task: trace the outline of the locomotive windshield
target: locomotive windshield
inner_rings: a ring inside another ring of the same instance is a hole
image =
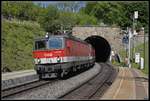
[[[50,38],[49,41],[49,46],[48,44],[49,48],[50,49],[61,49],[63,45],[62,44],[62,38]]]
[[[42,50],[46,49],[46,40],[42,40],[38,41],[35,41],[35,50]]]

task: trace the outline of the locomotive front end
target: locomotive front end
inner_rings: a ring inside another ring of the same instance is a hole
[[[36,39],[34,45],[33,56],[35,63],[35,69],[37,73],[40,77],[41,79],[42,77],[43,76],[48,74],[50,76],[53,74],[57,74],[59,71],[61,67],[60,65],[63,61],[64,51],[64,39],[61,37],[51,37],[47,38],[44,38]]]

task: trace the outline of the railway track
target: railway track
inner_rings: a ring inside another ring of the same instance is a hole
[[[14,95],[23,93],[23,92],[31,90],[38,87],[46,85],[53,82],[57,81],[59,79],[55,79],[55,77],[53,81],[53,79],[48,79],[49,81],[42,80],[38,80],[38,79],[34,81],[20,85],[14,87],[6,88],[1,90],[2,94],[1,92],[1,98],[5,99],[6,98],[7,99],[9,97],[14,96]],[[71,77],[76,75],[78,73],[71,75]],[[83,71],[82,69],[79,73],[78,71],[79,74],[83,72]]]
[[[102,68],[101,69],[98,74],[83,84],[79,86],[75,89],[67,93],[66,93],[62,96],[57,99],[96,99],[100,98],[101,94],[102,96],[105,90],[110,86],[117,74],[117,71],[108,64],[101,63],[103,64],[100,64]],[[11,88],[5,89],[1,91],[1,98],[4,99],[10,98],[17,95],[18,96],[24,92],[29,91],[35,88],[41,87],[45,85],[51,84],[53,82],[58,81],[57,79],[51,80],[43,80],[39,81],[39,80],[22,85]],[[32,96],[30,93],[29,96],[31,95]],[[65,83],[65,80],[64,81]],[[46,95],[45,96],[46,98]]]
[[[28,90],[36,88],[40,86],[42,86],[50,83],[53,81],[43,81],[37,80],[35,81],[21,85],[9,88],[2,90],[1,96],[2,95],[1,97],[3,98],[7,98],[6,97],[14,95]]]
[[[90,79],[90,80],[85,83],[81,85],[75,89],[67,93],[60,97],[58,98],[61,99],[100,99],[100,98],[104,93],[107,89],[112,83],[117,75],[117,70],[112,67],[111,65],[107,64],[100,64],[102,68],[100,72],[94,77]]]

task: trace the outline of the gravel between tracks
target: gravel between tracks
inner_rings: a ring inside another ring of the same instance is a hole
[[[61,80],[55,81],[51,83],[34,89],[28,91],[22,92],[24,93],[17,94],[13,96],[8,97],[7,99],[12,99],[10,100],[15,99],[56,99],[61,96],[75,88],[80,85],[84,83],[89,80],[89,79],[93,77],[99,72],[101,68],[99,64],[96,63],[94,67],[76,76],[74,76],[66,80]]]

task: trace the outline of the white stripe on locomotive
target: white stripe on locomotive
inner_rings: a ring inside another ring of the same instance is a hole
[[[89,56],[78,57],[74,56],[69,56],[71,57],[59,57],[61,60],[59,63],[65,62],[79,61],[81,61],[90,60],[94,58],[95,57]],[[53,57],[55,58],[40,58],[40,63],[38,63],[38,59],[33,59],[35,60],[35,64],[40,64],[53,63],[58,63],[58,61],[57,58],[58,57]]]

